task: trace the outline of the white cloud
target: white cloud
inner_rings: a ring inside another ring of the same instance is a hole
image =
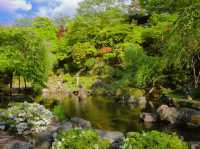
[[[54,9],[54,13],[57,14],[61,13],[65,14],[70,15],[70,16],[74,14],[76,9],[77,9],[79,5],[78,5],[81,0],[72,0],[74,1],[70,0],[62,0],[59,6],[58,6]]]
[[[0,9],[3,10],[7,11],[8,12],[14,12],[18,10],[22,10],[27,11],[32,9],[32,4],[27,2],[25,1],[27,0],[0,0]]]
[[[48,15],[49,11],[47,8],[48,7],[40,7],[36,13],[36,16],[49,17],[49,13]]]
[[[36,13],[37,16],[42,16],[53,17],[57,15],[66,15],[70,16],[74,15],[75,12],[79,5],[79,1],[80,2],[84,0],[49,0],[47,3],[47,5],[42,7],[38,8],[38,11]],[[45,1],[43,0],[33,0],[36,1]]]

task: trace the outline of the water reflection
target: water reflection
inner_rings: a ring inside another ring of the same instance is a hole
[[[91,97],[86,100],[80,101],[76,98],[70,98],[63,100],[63,105],[65,109],[65,114],[70,117],[74,117],[76,116],[90,121],[95,128],[97,128],[105,130],[114,130],[123,132],[144,131],[153,130],[157,130],[167,132],[175,132],[180,135],[178,136],[183,136],[186,141],[199,141],[200,139],[200,129],[191,129],[178,126],[174,126],[166,123],[141,123],[139,119],[139,117],[140,111],[136,108],[126,105],[121,105],[114,102],[110,99],[101,96],[99,97]]]
[[[119,104],[115,103],[108,99],[106,99],[102,97],[91,97],[86,100],[80,101],[76,98],[72,98],[66,99],[62,102],[65,108],[65,113],[66,115],[71,117],[76,116],[81,117],[87,120],[91,121],[92,124],[97,128],[107,130],[119,130],[125,132],[131,129],[137,131],[142,129],[142,127],[140,123],[138,118],[139,116],[139,110],[131,107],[129,106],[123,106]]]

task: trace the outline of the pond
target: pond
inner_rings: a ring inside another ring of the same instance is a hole
[[[144,124],[144,123],[139,120],[140,110],[132,106],[128,105],[123,105],[113,102],[113,100],[100,96],[96,97],[91,97],[86,100],[82,101],[80,101],[77,99],[72,98],[63,100],[62,106],[63,105],[64,107],[66,116],[71,117],[80,117],[89,121],[90,121],[95,128],[106,130],[126,132],[137,131],[142,131],[157,130],[169,132],[176,132],[177,134],[185,139],[185,141],[199,141],[200,139],[200,129],[198,128],[190,128],[183,126],[173,126],[167,123]]]

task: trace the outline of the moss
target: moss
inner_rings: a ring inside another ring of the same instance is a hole
[[[135,88],[130,88],[129,91],[130,95],[134,96],[135,97],[140,97],[145,95],[145,91],[143,89]]]

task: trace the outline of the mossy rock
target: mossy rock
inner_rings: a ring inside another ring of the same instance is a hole
[[[129,94],[132,96],[137,97],[135,98],[140,97],[145,95],[145,90],[137,88],[130,88],[129,90]]]

